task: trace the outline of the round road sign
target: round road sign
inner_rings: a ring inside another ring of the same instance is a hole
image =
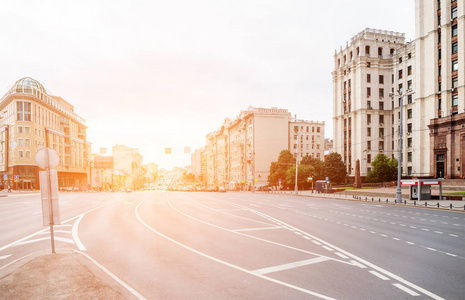
[[[47,168],[46,159],[47,153],[48,151],[48,168],[52,169],[56,167],[58,164],[60,159],[59,155],[54,149],[50,148],[43,148],[36,152],[35,157],[35,161],[40,168],[45,169]]]

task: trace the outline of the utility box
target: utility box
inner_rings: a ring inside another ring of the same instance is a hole
[[[409,200],[432,200],[431,193],[431,185],[440,185],[440,200],[442,200],[442,179],[413,179],[411,180],[401,180],[401,185],[405,185],[409,186]]]
[[[321,193],[332,193],[331,182],[324,180],[319,180],[317,181],[316,182],[316,192]]]

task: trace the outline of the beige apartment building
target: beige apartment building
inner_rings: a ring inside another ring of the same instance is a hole
[[[206,185],[211,187],[220,186],[233,190],[240,189],[249,189],[253,186],[258,187],[268,185],[267,181],[271,162],[276,160],[282,150],[290,150],[298,154],[300,158],[308,154],[323,159],[324,151],[324,122],[316,122],[292,119],[288,110],[276,108],[256,108],[251,106],[246,110],[241,112],[239,116],[233,120],[227,119],[219,129],[207,135],[207,144],[201,155],[202,173]]]
[[[371,171],[371,160],[379,153],[398,158],[399,149],[400,103],[399,91],[403,94],[402,121],[403,126],[402,169],[402,176],[424,177],[465,178],[465,102],[464,98],[465,74],[465,32],[464,1],[452,0],[416,0],[416,35],[414,41],[405,43],[403,34],[380,30],[367,29],[355,36],[347,46],[335,54],[335,69],[333,73],[334,95],[334,149],[343,156],[348,168],[349,174],[353,176],[353,169],[356,159],[360,160],[362,177]]]
[[[2,170],[2,186],[10,185],[15,189],[39,189],[39,179],[38,175],[39,169],[34,160],[35,152],[44,147],[49,147],[55,149],[61,158],[57,167],[59,188],[70,188],[86,189],[89,182],[88,176],[90,168],[90,144],[87,140],[85,120],[76,114],[72,105],[60,97],[49,95],[43,86],[37,81],[27,76],[17,81],[0,100],[1,125],[0,129],[1,151],[0,170]]]
[[[112,147],[112,152],[114,164],[114,171],[113,186],[118,190],[125,189],[137,189],[143,187],[143,181],[144,173],[142,168],[143,156],[139,153],[139,149],[135,148],[131,148],[124,145],[116,145]]]

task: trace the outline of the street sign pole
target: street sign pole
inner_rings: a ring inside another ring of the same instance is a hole
[[[50,229],[51,241],[52,253],[55,253],[54,235],[54,231],[53,227],[54,223],[53,214],[53,210],[52,193],[50,176],[49,159],[49,152],[48,148],[45,148],[46,155],[45,156],[46,172],[48,195],[48,200],[50,204]]]

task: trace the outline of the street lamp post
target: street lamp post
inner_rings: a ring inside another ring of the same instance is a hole
[[[296,167],[295,184],[295,194],[298,195],[298,168],[299,152],[299,148],[300,144],[299,141],[298,126],[295,131],[297,135],[297,143],[296,160]]]
[[[403,144],[402,146],[403,136],[403,97],[406,95],[411,95],[414,93],[410,90],[409,89],[405,95],[399,90],[398,93],[400,97],[400,116],[399,137],[399,144],[398,165],[398,170],[397,183],[396,196],[395,203],[402,203],[401,186],[400,187],[402,171],[401,173],[402,163],[402,150]],[[389,94],[393,97],[395,96],[391,94]]]

